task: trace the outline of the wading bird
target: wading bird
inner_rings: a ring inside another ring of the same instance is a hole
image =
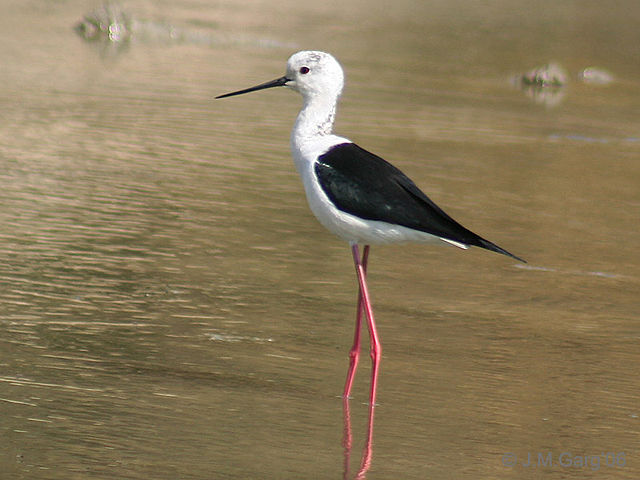
[[[445,243],[464,249],[475,246],[525,261],[468,230],[449,216],[429,198],[401,171],[380,157],[363,149],[346,138],[334,135],[332,131],[338,99],[344,86],[344,73],[338,61],[330,54],[318,51],[301,51],[289,57],[285,75],[269,82],[216,97],[223,98],[275,87],[289,87],[303,96],[303,106],[297,117],[291,136],[291,149],[296,166],[303,182],[309,206],[321,224],[350,244],[359,284],[359,289],[354,342],[349,354],[350,360],[344,391],[345,399],[349,396],[359,358],[361,321],[364,312],[368,325],[371,344],[372,372],[370,391],[370,406],[375,405],[377,381],[381,350],[366,282],[366,274],[370,245],[401,242]],[[363,245],[362,257],[358,245]]]

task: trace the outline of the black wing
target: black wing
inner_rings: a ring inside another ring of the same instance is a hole
[[[322,188],[338,209],[365,219],[385,222],[403,226],[467,245],[477,246],[522,260],[467,229],[454,220],[432,201],[401,171],[383,159],[365,150],[353,143],[344,143],[335,146],[319,157],[315,167],[315,172]]]

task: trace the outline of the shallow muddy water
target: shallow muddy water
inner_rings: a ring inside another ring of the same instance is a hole
[[[97,3],[30,1],[4,3],[0,35],[0,473],[11,479],[242,479],[355,478],[382,479],[525,478],[637,478],[640,474],[640,412],[638,371],[640,331],[640,57],[640,9],[635,2],[484,2],[477,6],[451,1],[341,2],[129,1],[121,5],[144,26],[124,46],[83,40],[72,28]],[[369,365],[364,354],[346,419],[341,397],[355,314],[356,282],[348,246],[322,229],[310,213],[289,152],[288,137],[301,99],[283,88],[215,102],[214,96],[281,76],[288,56],[301,48],[333,52],[346,69],[347,83],[335,130],[398,165],[445,210],[468,227],[528,261],[527,265],[484,251],[414,245],[372,247],[369,280],[384,350],[371,441],[367,442]],[[553,60],[567,69],[569,84],[542,97],[513,87],[511,77]],[[614,76],[610,85],[582,84],[577,73],[594,65]]]

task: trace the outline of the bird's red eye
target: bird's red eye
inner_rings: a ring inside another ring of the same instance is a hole
[[[308,67],[304,66],[300,68],[299,72],[302,74],[306,74],[311,70]]]

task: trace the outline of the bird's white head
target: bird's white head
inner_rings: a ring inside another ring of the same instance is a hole
[[[342,91],[344,84],[344,74],[342,68],[336,59],[330,54],[319,51],[301,51],[294,54],[288,59],[286,76],[249,88],[219,96],[215,98],[223,98],[242,94],[273,87],[285,86],[301,93],[306,102],[315,98],[320,98],[328,102],[335,102]]]
[[[318,96],[335,99],[341,94],[344,84],[344,74],[342,68],[337,60],[331,55],[327,53],[319,51],[303,51],[293,54],[288,60],[286,77],[289,81],[285,85],[302,94],[305,99],[309,99]]]
[[[298,115],[292,134],[292,143],[295,152],[300,150],[302,144],[318,137],[326,137],[331,134],[334,120],[337,101],[344,85],[344,73],[338,61],[330,54],[318,51],[301,51],[288,58],[286,75],[271,81],[241,90],[221,95],[215,98],[224,98],[269,88],[286,86],[300,93],[304,100],[304,106]]]

